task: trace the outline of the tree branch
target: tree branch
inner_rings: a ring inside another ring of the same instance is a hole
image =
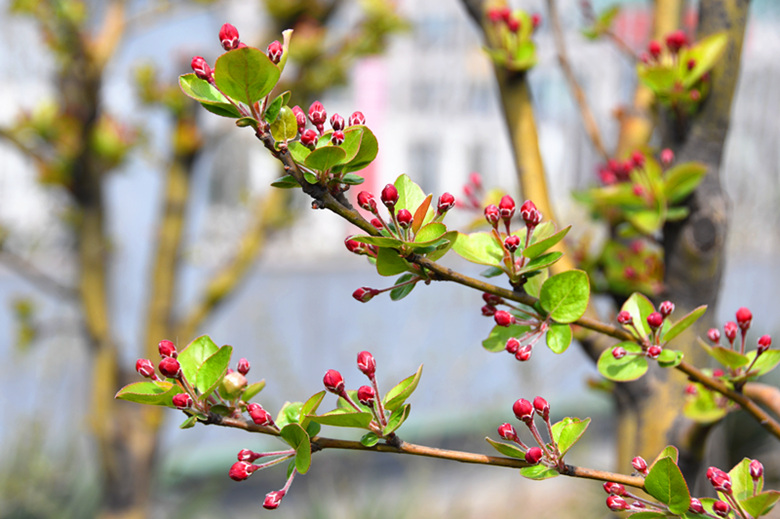
[[[39,269],[34,265],[15,253],[7,250],[0,250],[0,261],[16,274],[41,290],[57,298],[72,301],[78,301],[79,295],[78,291],[74,288],[63,284],[58,281]]]
[[[771,410],[775,415],[780,417],[780,389],[774,386],[756,382],[748,382],[743,388],[743,392],[745,396],[753,400],[762,404]]]

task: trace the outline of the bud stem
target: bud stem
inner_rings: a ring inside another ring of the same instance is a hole
[[[371,383],[375,393],[375,407],[377,418],[379,422],[381,427],[384,428],[387,424],[387,419],[385,415],[385,410],[382,401],[381,394],[379,390],[378,385],[375,374],[372,374],[370,377]]]

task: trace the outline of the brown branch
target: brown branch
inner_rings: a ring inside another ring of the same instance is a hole
[[[773,412],[776,416],[780,416],[780,389],[774,386],[756,382],[747,382],[743,388],[743,392],[745,396],[753,400],[762,404]]]
[[[603,143],[599,129],[594,116],[586,99],[585,94],[576,77],[567,56],[565,40],[559,17],[556,0],[547,0],[547,5],[552,28],[557,55],[559,63],[579,108],[582,120],[585,130],[594,146],[605,162],[609,159],[609,155]]]
[[[0,250],[0,261],[16,274],[41,290],[55,297],[66,300],[77,301],[79,296],[78,291],[74,288],[63,284],[58,281],[39,269],[34,265],[15,253],[5,250]]]

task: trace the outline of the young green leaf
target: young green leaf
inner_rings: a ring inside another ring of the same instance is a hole
[[[751,376],[761,376],[773,370],[780,362],[780,350],[769,349],[760,355],[754,364],[750,371]],[[747,357],[751,362],[756,356],[756,350],[753,350],[747,353]]]
[[[532,480],[541,480],[553,478],[559,475],[558,471],[543,464],[537,464],[537,465],[521,468],[520,473],[522,476]]]
[[[204,361],[198,371],[196,379],[196,387],[199,393],[199,400],[205,400],[217,387],[226,373],[232,354],[232,346],[225,345]]]
[[[675,204],[682,201],[695,190],[704,178],[708,169],[704,164],[696,162],[685,162],[677,165],[669,169],[665,174],[663,180],[663,192],[670,203]]]
[[[389,248],[379,248],[377,252],[376,265],[378,273],[383,276],[394,276],[412,269],[411,264],[399,255],[397,250]]]
[[[280,432],[280,436],[296,451],[295,460],[295,467],[299,473],[304,474],[308,471],[311,464],[311,449],[310,438],[304,429],[298,423],[291,423],[284,426]]]
[[[517,445],[501,442],[496,441],[486,436],[486,441],[496,450],[502,455],[523,460],[525,460],[525,454]]]
[[[296,117],[290,108],[286,106],[282,106],[279,111],[277,117],[270,125],[271,136],[277,141],[285,142],[295,138],[298,132]]]
[[[216,61],[214,69],[214,80],[218,88],[226,95],[249,106],[260,100],[270,92],[279,80],[280,70],[268,57],[263,51],[252,47],[246,47],[229,51],[221,55]]]
[[[438,222],[432,222],[419,229],[414,239],[414,243],[426,243],[433,242],[443,237],[447,230],[446,226],[442,223]]]
[[[700,423],[713,423],[722,419],[727,413],[727,409],[717,403],[713,392],[700,385],[696,385],[697,390],[695,396],[688,398],[683,407],[683,415],[690,419]]]
[[[591,420],[588,418],[582,420],[578,418],[567,417],[552,425],[553,438],[557,445],[562,455],[565,455],[572,446],[581,438],[588,426]]]
[[[503,266],[503,250],[491,233],[487,232],[477,232],[469,234],[459,233],[453,248],[455,252],[468,261],[479,264],[497,267]]]
[[[708,71],[712,69],[725,50],[728,44],[728,35],[724,32],[719,32],[702,39],[692,46],[682,51],[682,55],[680,61],[680,67],[685,73],[683,81],[683,86],[687,88],[691,87]],[[694,64],[693,68],[688,70],[687,65],[691,60]]]
[[[572,333],[571,326],[567,324],[551,323],[548,329],[546,337],[546,343],[550,350],[557,354],[565,352],[568,348],[572,341]]]
[[[540,294],[540,302],[543,309],[556,321],[560,323],[571,323],[582,317],[588,306],[590,291],[590,286],[587,274],[580,270],[569,270],[548,278],[543,285]]]
[[[371,447],[377,444],[380,438],[373,432],[369,432],[364,435],[360,438],[360,443],[367,447]]]
[[[753,497],[749,497],[741,501],[740,504],[745,511],[752,517],[759,517],[769,513],[780,498],[780,492],[773,490],[768,490]]]
[[[301,406],[298,421],[305,430],[309,423],[307,415],[315,414],[319,406],[323,400],[327,391],[323,390],[313,395]]]
[[[158,382],[144,381],[134,383],[127,385],[120,389],[115,396],[115,398],[132,402],[150,405],[161,405],[173,408],[172,399],[175,394],[184,392],[178,385],[166,381]]]
[[[382,432],[383,436],[386,436],[396,431],[405,421],[409,416],[411,405],[406,403],[403,407],[397,408],[394,410],[389,418],[386,426]]]
[[[273,187],[285,189],[290,189],[300,187],[300,185],[297,181],[293,176],[288,174],[281,177],[272,182],[271,185]]]
[[[188,417],[185,421],[180,424],[179,428],[183,430],[188,429],[194,427],[197,422],[197,416],[192,415]]]
[[[751,460],[747,458],[744,458],[728,472],[732,483],[732,494],[734,498],[740,501],[752,496],[761,490],[755,488],[754,482],[751,476],[749,467]]]
[[[368,166],[376,157],[378,152],[378,143],[376,138],[369,128],[362,126],[354,126],[347,129],[360,128],[362,132],[359,149],[354,158],[339,167],[341,173],[348,173],[361,170]]]
[[[413,182],[409,176],[403,174],[398,177],[394,184],[398,192],[399,197],[394,210],[406,209],[413,214],[426,198],[426,196],[420,186]]]
[[[750,359],[748,356],[740,354],[739,352],[719,346],[710,346],[703,343],[700,343],[707,353],[725,366],[734,369],[746,366],[750,363]]]
[[[663,340],[670,341],[681,334],[685,330],[698,320],[706,311],[707,307],[705,304],[696,308],[684,316],[673,325],[663,335]]]
[[[248,385],[244,391],[241,398],[246,402],[250,400],[261,391],[266,386],[265,379]]]
[[[346,157],[346,153],[342,148],[335,146],[328,145],[316,149],[307,156],[304,162],[305,166],[316,171],[329,171],[335,166],[342,163]]]
[[[505,327],[497,325],[493,327],[487,339],[482,342],[483,347],[490,352],[497,352],[504,351],[508,339],[512,337],[517,337],[530,330],[530,326],[512,324],[512,325]]]
[[[643,336],[647,336],[650,332],[646,319],[655,309],[653,305],[647,297],[642,294],[635,292],[626,300],[621,308],[621,311],[627,311],[631,316],[636,327]]]
[[[634,343],[626,341],[616,345],[624,348],[628,354],[620,359],[616,359],[611,352],[613,348],[609,348],[604,351],[599,358],[597,365],[598,370],[602,375],[611,380],[622,382],[635,380],[644,375],[648,368],[647,358],[643,355],[630,355],[630,353],[641,353],[641,347]]]
[[[538,242],[534,243],[522,251],[522,255],[529,259],[533,259],[546,251],[558,243],[564,238],[571,228],[571,225],[554,234]]]
[[[423,365],[420,365],[416,373],[408,377],[403,380],[389,391],[388,391],[383,400],[383,403],[386,410],[393,411],[402,406],[409,397],[413,393],[417,386],[421,377]]]
[[[207,81],[199,78],[193,72],[179,77],[179,85],[184,94],[193,99],[201,103],[205,108],[211,112],[224,117],[238,118],[242,115],[235,106]]]
[[[661,353],[657,359],[658,365],[664,368],[668,368],[675,367],[681,363],[684,355],[681,351],[664,348]]]
[[[197,383],[197,373],[201,366],[208,358],[219,350],[219,347],[213,342],[209,336],[204,335],[195,339],[180,352],[177,358],[181,366],[182,372],[185,378],[193,385]]]
[[[358,412],[353,409],[338,408],[334,410],[321,415],[307,415],[306,418],[311,421],[323,425],[327,425],[341,427],[349,427],[365,429],[373,418],[372,414],[368,412]]]
[[[650,470],[645,479],[645,485],[644,489],[652,496],[668,506],[671,512],[679,514],[683,513],[688,510],[690,503],[690,495],[688,487],[680,470],[676,463],[670,457],[664,457],[657,461]]]
[[[291,402],[287,401],[282,407],[277,415],[275,422],[278,427],[282,428],[289,423],[298,423],[300,416],[300,411],[303,405],[303,402]]]
[[[396,288],[392,289],[390,293],[390,297],[392,301],[397,301],[405,297],[413,290],[417,283],[411,283],[401,286],[397,286],[409,281],[413,278],[413,274],[407,273],[400,276],[395,282]]]

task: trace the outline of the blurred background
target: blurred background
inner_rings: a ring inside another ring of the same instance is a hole
[[[461,194],[471,172],[481,173],[484,184],[517,192],[513,161],[490,66],[475,28],[459,1],[253,1],[125,1],[121,34],[101,64],[101,86],[93,103],[101,112],[88,145],[101,160],[99,185],[107,244],[105,303],[120,362],[128,370],[149,347],[148,320],[155,295],[153,274],[170,165],[185,155],[189,181],[170,315],[184,321],[255,225],[258,200],[267,200],[280,169],[248,131],[192,105],[175,87],[193,55],[203,55],[211,64],[221,52],[217,35],[223,22],[235,24],[244,42],[263,48],[294,22],[293,61],[284,74],[303,109],[319,98],[329,113],[361,111],[381,144],[378,160],[366,171],[364,189],[374,192],[406,172],[428,192]],[[480,347],[493,323],[480,315],[481,295],[441,283],[419,287],[400,304],[381,296],[363,305],[350,296],[358,286],[388,287],[367,262],[344,251],[343,238],[356,231],[331,214],[310,210],[308,200],[296,195],[282,201],[274,224],[260,227],[264,241],[234,289],[194,327],[251,361],[250,380],[265,378],[268,384],[259,400],[274,413],[286,401],[303,400],[321,389],[321,375],[331,367],[344,372],[348,386],[363,384],[354,366],[356,353],[366,348],[376,355],[380,387],[387,388],[426,365],[402,438],[430,445],[491,453],[483,438],[510,417],[513,400],[543,395],[555,413],[594,417],[586,442],[571,451],[571,463],[612,470],[611,398],[587,387],[598,376],[592,364],[575,345],[561,357],[537,347],[532,362],[522,364]],[[92,439],[96,357],[78,299],[80,228],[87,199],[67,172],[82,124],[77,110],[62,109],[79,62],[60,19],[99,42],[114,4],[101,2],[0,0],[0,239],[0,399],[0,518],[96,517],[103,485],[98,446]],[[509,471],[387,455],[317,453],[310,474],[297,478],[277,517],[501,517],[519,509],[534,517],[602,517],[606,511],[600,486],[579,481],[530,482]],[[752,1],[723,177],[732,203],[727,264],[718,316],[727,321],[741,305],[753,310],[755,334],[777,334],[780,197],[780,132],[774,112],[780,104],[780,5],[770,0]],[[178,413],[166,411],[155,455],[152,517],[234,517],[270,513],[260,508],[264,494],[284,485],[284,469],[269,469],[238,485],[226,476],[239,448],[274,449],[275,440],[208,426],[180,432]],[[588,214],[571,198],[571,190],[595,185],[599,158],[590,145],[555,58],[549,26],[544,21],[536,35],[540,62],[530,73],[538,128],[559,224],[581,226]],[[633,65],[609,43],[586,41],[579,33],[583,23],[577,0],[560,1],[571,60],[608,142],[616,139],[615,109],[629,101],[636,83]],[[615,30],[637,52],[646,47],[651,20],[645,1],[623,1]],[[778,474],[778,449],[747,425],[727,420],[722,429],[744,430],[767,467]],[[523,1],[516,6],[546,16],[542,1]],[[165,337],[184,347],[187,341],[173,326]],[[482,270],[452,259],[452,264],[472,276]],[[450,223],[467,223],[474,215],[454,212]],[[597,11],[617,2],[597,1]],[[688,24],[696,24],[692,2]]]

